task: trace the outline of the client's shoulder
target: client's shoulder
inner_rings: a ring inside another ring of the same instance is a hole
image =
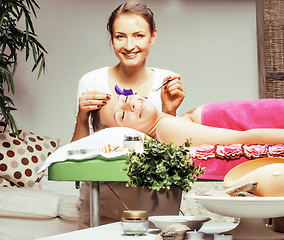
[[[198,106],[200,107],[197,107],[189,111],[182,116],[183,117],[188,119],[186,120],[189,120],[195,123],[201,124],[202,122],[202,112],[203,106]]]
[[[175,117],[172,117],[168,116],[170,117],[164,117],[160,119],[157,125],[156,129],[156,133],[158,140],[162,142],[169,143],[170,141],[169,137],[171,134],[171,129],[168,127],[175,123],[173,122],[174,118]]]
[[[165,117],[164,117],[158,122],[156,130],[156,134],[160,142],[170,143],[172,139],[172,135],[173,136],[181,129],[182,129],[185,122],[187,122],[189,121],[182,117],[178,117],[169,116]]]

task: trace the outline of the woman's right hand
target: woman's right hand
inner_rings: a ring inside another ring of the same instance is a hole
[[[111,95],[104,92],[96,91],[85,91],[87,92],[83,92],[81,96],[79,98],[79,106],[78,117],[82,120],[87,120],[91,111],[96,110],[107,104],[107,102],[111,99]]]
[[[89,116],[91,111],[96,110],[107,104],[107,102],[111,99],[111,95],[104,92],[94,91],[87,91],[82,93],[82,94],[79,98],[79,108],[77,116],[77,119],[74,132],[71,141],[72,142],[87,136],[90,134],[89,123]]]

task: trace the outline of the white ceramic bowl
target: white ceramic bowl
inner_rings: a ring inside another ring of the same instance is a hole
[[[210,220],[210,218],[209,217],[199,216],[186,216],[170,215],[166,215],[164,216],[150,216],[149,219],[152,223],[153,222],[158,229],[162,230],[175,223],[178,223],[183,224],[187,226],[192,230],[196,230],[197,231],[201,228],[205,221],[206,222]]]
[[[205,208],[210,211],[217,214],[225,216],[237,217],[244,218],[272,218],[277,217],[284,216],[284,197],[234,197],[212,196],[195,196],[194,198]]]

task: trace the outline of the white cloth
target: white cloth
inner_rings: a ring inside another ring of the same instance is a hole
[[[113,127],[111,128],[106,128],[86,137],[70,143],[63,146],[59,148],[48,157],[41,168],[39,169],[38,173],[43,171],[54,162],[60,162],[64,161],[68,159],[78,159],[76,160],[84,159],[88,159],[100,155],[107,158],[111,158],[124,155],[128,152],[128,149],[124,149],[123,151],[108,153],[103,153],[98,151],[99,149],[104,147],[110,144],[112,145],[123,146],[124,135],[131,134],[139,134],[144,138],[145,134],[136,130],[130,128],[122,127]],[[70,155],[70,151],[75,151],[79,150],[77,154]]]
[[[87,73],[80,79],[77,92],[77,101],[76,116],[78,112],[79,97],[82,95],[83,92],[93,90],[101,91],[106,93],[111,94],[112,92],[109,87],[108,83],[109,75],[109,67],[102,67],[104,68],[97,69]],[[151,68],[154,72],[155,73],[155,77],[154,81],[153,88],[159,87],[162,83],[164,78],[174,73],[170,71],[157,68]],[[151,91],[149,95],[143,97],[148,97],[148,100],[154,104],[158,110],[162,111],[162,104],[161,100],[160,91],[154,92],[156,91]],[[90,130],[91,134],[93,132],[91,123],[90,125]]]

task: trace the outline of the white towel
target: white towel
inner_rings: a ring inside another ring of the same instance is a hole
[[[62,162],[68,159],[77,160],[88,159],[100,155],[107,158],[111,158],[124,155],[128,152],[128,148],[118,152],[105,153],[97,151],[109,144],[119,146],[123,146],[123,140],[125,135],[132,134],[139,134],[144,138],[145,134],[136,130],[130,128],[122,127],[114,127],[112,128],[107,128],[94,133],[94,134],[70,143],[59,148],[48,157],[38,172],[39,173],[45,170],[49,166],[53,163],[58,162]],[[74,154],[70,155],[70,150]]]

